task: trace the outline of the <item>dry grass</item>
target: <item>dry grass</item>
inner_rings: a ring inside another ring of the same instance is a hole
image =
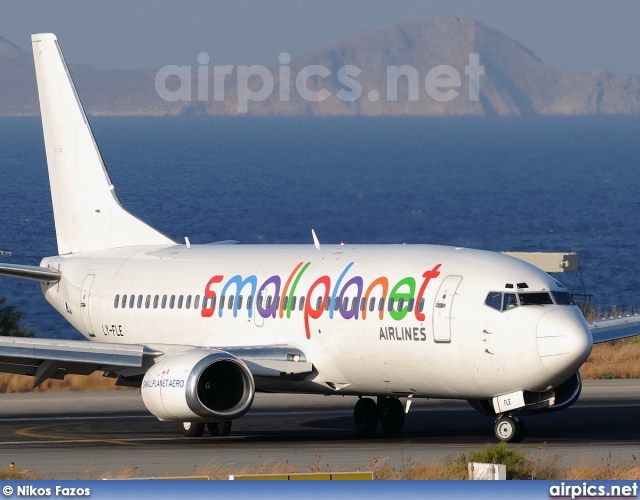
[[[321,472],[316,465],[310,467],[304,471],[297,467],[292,465],[285,461],[284,463],[270,462],[266,462],[257,467],[243,467],[239,468],[233,464],[226,464],[222,465],[215,462],[200,466],[179,470],[167,470],[161,474],[156,474],[152,477],[206,477],[212,480],[228,480],[230,475],[261,474],[289,474],[303,472]],[[104,474],[96,475],[88,471],[79,479],[129,479],[143,477],[151,477],[146,475],[141,475],[137,467],[123,469],[118,472],[109,472]]]
[[[112,378],[103,377],[101,372],[95,372],[89,376],[75,375],[67,375],[64,380],[57,380],[49,379],[36,388],[32,390],[33,377],[21,375],[17,375],[5,373],[0,373],[0,393],[44,392],[51,391],[98,391],[119,389],[123,388],[114,386],[116,379]]]
[[[594,346],[590,356],[580,370],[584,379],[621,379],[640,378],[640,337],[633,337],[604,343]],[[638,313],[638,309],[621,310],[615,308],[608,310],[587,310],[585,316],[588,322],[598,319],[632,315]]]
[[[491,459],[496,463],[504,463],[507,467],[507,479],[527,480],[640,480],[640,466],[634,457],[628,462],[620,462],[610,463],[610,458],[603,465],[593,465],[587,462],[571,468],[559,466],[557,456],[531,459],[527,452],[522,452],[519,447],[509,448],[503,444],[487,444],[484,449],[454,456],[449,456],[440,461],[425,464],[411,458],[405,459],[401,467],[392,466],[388,461],[375,458],[363,468],[355,467],[356,471],[373,471],[375,480],[468,480],[467,460],[480,461],[487,461]],[[214,480],[228,480],[230,475],[260,474],[281,474],[327,472],[344,472],[327,464],[322,460],[322,456],[318,455],[316,462],[307,468],[302,468],[287,463],[267,462],[257,467],[239,467],[233,464],[221,464],[214,462],[201,466],[178,470],[168,470],[153,477],[204,477]],[[139,471],[138,467],[133,467],[103,474],[94,474],[89,470],[75,479],[83,480],[98,479],[132,479],[150,476]],[[0,480],[43,479],[27,471],[16,472],[0,472]]]
[[[617,379],[640,378],[640,337],[633,337],[600,344],[594,346],[591,354],[580,370],[584,379]]]
[[[364,470],[374,471],[374,479],[379,480],[458,480],[467,479],[468,474],[466,468],[463,470],[448,463],[446,458],[444,462],[434,462],[427,464],[421,463],[410,458],[406,459],[401,467],[397,468],[393,466],[386,460],[382,461],[375,457]]]

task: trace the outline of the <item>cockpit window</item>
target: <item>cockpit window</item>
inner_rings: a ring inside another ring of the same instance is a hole
[[[518,300],[516,294],[512,293],[505,293],[504,296],[504,310],[508,310],[514,308],[518,306]]]
[[[553,304],[550,294],[547,292],[533,292],[531,293],[520,293],[520,302],[522,306],[529,305],[542,305]]]
[[[486,305],[498,311],[507,311],[520,305],[524,306],[533,305],[553,305],[554,303],[558,305],[575,305],[572,296],[569,292],[553,291],[551,292],[523,292],[517,293],[489,292],[485,300]]]
[[[568,292],[552,291],[551,293],[553,296],[555,303],[559,305],[575,305],[572,295]]]
[[[485,301],[485,304],[492,308],[497,309],[495,310],[502,311],[502,292],[489,292]]]

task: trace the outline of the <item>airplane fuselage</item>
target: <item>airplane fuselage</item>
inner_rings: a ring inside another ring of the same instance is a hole
[[[42,284],[46,299],[90,341],[152,345],[184,344],[206,347],[288,345],[300,349],[313,361],[314,373],[288,387],[290,391],[304,392],[473,399],[488,398],[518,390],[537,392],[555,387],[574,374],[591,350],[591,335],[576,305],[543,304],[496,310],[486,304],[489,292],[567,292],[549,275],[522,261],[493,252],[427,245],[324,245],[320,251],[311,245],[210,245],[114,249],[45,259],[41,266],[59,270],[63,277],[59,283]]]

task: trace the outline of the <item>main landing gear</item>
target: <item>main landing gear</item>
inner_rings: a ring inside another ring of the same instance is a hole
[[[377,404],[372,398],[359,398],[354,408],[354,424],[357,431],[363,434],[371,434],[375,432],[379,422],[384,433],[389,434],[397,434],[401,432],[404,426],[405,414],[402,404],[397,398],[378,397]]]
[[[494,429],[495,435],[499,440],[506,442],[520,442],[526,437],[526,426],[524,421],[519,418],[512,415],[501,415],[497,418]]]
[[[233,421],[223,421],[225,422],[213,423],[191,422],[183,422],[182,427],[183,433],[185,437],[200,437],[204,434],[205,426],[211,436],[215,437],[220,436],[225,436],[229,435]]]

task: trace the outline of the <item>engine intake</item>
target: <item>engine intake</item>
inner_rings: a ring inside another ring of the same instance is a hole
[[[252,404],[255,392],[255,384],[251,373],[243,361],[231,354],[223,351],[199,348],[168,356],[149,369],[142,380],[141,392],[144,404],[150,412],[163,421],[192,421],[217,422],[235,419],[245,414]]]

